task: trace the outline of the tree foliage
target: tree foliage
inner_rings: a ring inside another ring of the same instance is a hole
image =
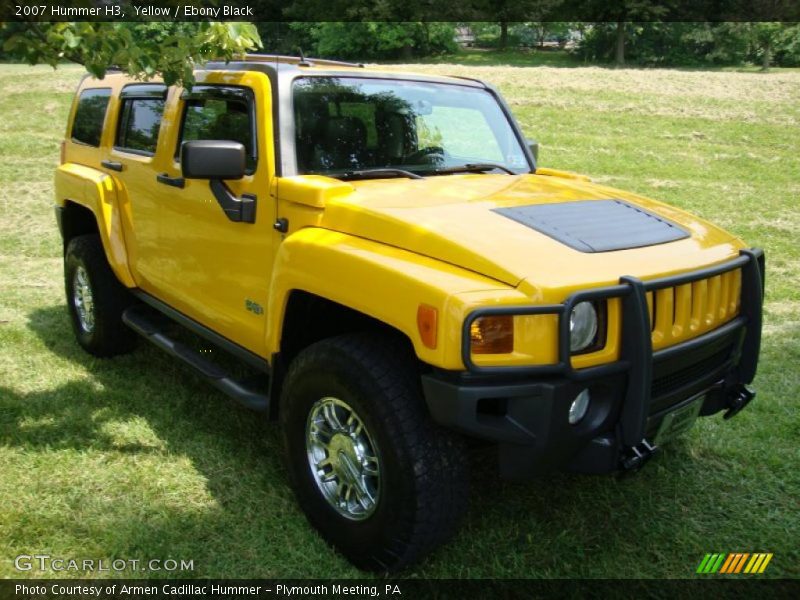
[[[276,44],[275,51],[295,54],[299,46],[308,54],[323,57],[364,60],[369,59],[392,59],[439,54],[456,50],[454,23],[418,22],[327,22],[293,23],[288,30],[283,29],[282,37],[283,43]],[[275,29],[274,24],[265,24],[261,30],[269,40],[268,31]],[[273,50],[273,45],[268,45],[269,50]]]
[[[567,22],[539,21],[509,22],[506,46],[510,49],[517,47],[542,47],[547,42],[556,42],[562,45],[571,39],[573,32],[577,32],[580,24]],[[499,22],[472,22],[463,24],[469,27],[475,37],[476,46],[489,48],[501,48],[500,35],[501,27]]]
[[[177,84],[191,85],[193,81],[192,71],[195,65],[211,59],[230,60],[236,56],[260,47],[261,43],[257,29],[252,24],[231,22],[27,22],[2,23],[0,31],[3,51],[6,56],[32,64],[48,64],[55,67],[61,62],[70,61],[82,64],[95,77],[102,78],[110,66],[116,66],[138,80],[160,75],[168,85]]]
[[[800,25],[788,23],[665,23],[650,22],[646,23],[626,23],[626,58],[628,62],[648,66],[692,66],[754,63],[766,68],[771,65],[788,66],[800,66]],[[610,62],[615,58],[617,23],[598,23],[588,28],[578,50],[579,55],[589,62]]]

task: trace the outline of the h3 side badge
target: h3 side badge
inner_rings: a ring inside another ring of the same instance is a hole
[[[258,303],[250,299],[245,299],[245,306],[247,310],[257,315],[263,315],[264,311],[263,307]]]

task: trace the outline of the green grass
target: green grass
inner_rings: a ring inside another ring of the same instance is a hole
[[[473,48],[460,48],[457,52],[440,56],[419,58],[416,62],[424,64],[458,64],[470,66],[539,66],[562,67],[577,67],[583,64],[581,59],[563,50],[529,48],[508,50]]]
[[[625,479],[554,474],[524,485],[497,481],[490,459],[475,458],[471,507],[459,536],[408,574],[423,577],[691,577],[705,552],[775,552],[767,576],[800,577],[800,444],[800,418],[796,407],[800,383],[800,248],[800,72],[755,73],[429,65],[415,65],[414,70],[475,76],[494,82],[504,92],[527,134],[540,140],[543,165],[585,172],[599,181],[669,201],[719,223],[768,252],[766,319],[757,400],[735,420],[703,419],[684,439],[668,447],[639,474]],[[71,97],[81,70],[0,66],[0,338],[0,577],[19,576],[11,561],[18,554],[44,553],[70,558],[193,558],[197,577],[362,576],[313,533],[292,499],[281,464],[278,427],[264,424],[147,346],[124,358],[98,361],[81,352],[72,338],[64,308],[59,241],[52,212],[52,175]]]
[[[592,65],[600,68],[615,69],[615,64],[611,61],[588,61],[569,51],[548,47],[541,49],[537,47],[527,48],[511,48],[503,50],[494,48],[460,47],[455,52],[434,56],[411,59],[413,64],[454,64],[468,66],[489,66],[550,67],[568,68],[585,67]],[[706,71],[752,73],[760,73],[762,68],[760,64],[745,63],[737,65],[719,65],[711,64],[676,68],[682,71]],[[772,68],[772,71],[789,72],[800,72],[798,67]],[[653,71],[655,67],[628,65],[625,69],[638,69]],[[398,64],[403,60],[381,61],[386,64]]]

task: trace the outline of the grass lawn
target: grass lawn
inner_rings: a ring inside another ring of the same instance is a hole
[[[459,48],[457,52],[439,56],[419,58],[416,63],[441,64],[456,63],[467,66],[524,66],[577,67],[583,66],[583,61],[578,57],[566,51],[548,48],[543,49],[535,48],[518,48],[505,50],[480,48]]]
[[[666,200],[715,221],[766,251],[768,264],[765,332],[755,403],[733,420],[705,419],[632,478],[593,477],[557,474],[524,485],[497,481],[491,465],[479,460],[473,470],[473,498],[465,523],[458,537],[408,574],[421,577],[690,577],[706,552],[774,552],[766,576],[800,577],[800,414],[797,410],[800,370],[800,71],[743,72],[489,66],[415,65],[414,70],[479,77],[496,84],[505,95],[527,134],[541,141],[541,164],[583,172],[602,182]],[[121,359],[97,360],[83,353],[72,339],[63,298],[60,244],[52,210],[52,178],[69,103],[82,71],[0,65],[0,412],[0,577],[15,577],[14,556],[41,553],[70,558],[193,559],[195,577],[361,577],[360,573],[324,544],[306,522],[287,487],[276,426],[264,424],[148,345]]]
[[[548,47],[541,49],[537,47],[500,49],[470,47],[472,48],[459,48],[456,52],[432,57],[424,57],[413,60],[414,64],[456,64],[466,66],[501,66],[524,67],[586,67],[593,63],[588,63],[579,56],[569,51]],[[761,64],[745,64],[744,65],[724,66],[713,65],[690,67],[681,67],[680,71],[704,71],[755,73],[761,72]],[[800,72],[800,67],[779,68],[782,73]],[[629,69],[638,69],[650,72],[656,70],[651,67],[628,66]],[[610,61],[600,66],[601,68],[614,69],[614,64]],[[388,61],[395,64],[402,61]]]

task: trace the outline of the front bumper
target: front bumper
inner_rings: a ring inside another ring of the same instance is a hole
[[[743,250],[738,258],[712,268],[646,282],[630,277],[621,278],[620,285],[573,294],[563,305],[529,308],[528,314],[555,313],[559,315],[560,363],[540,367],[484,368],[472,364],[465,346],[466,373],[438,372],[424,375],[422,381],[428,406],[435,421],[463,433],[498,443],[501,474],[511,478],[523,478],[551,468],[569,468],[584,472],[608,472],[640,464],[639,456],[651,452],[653,437],[665,415],[700,393],[705,393],[700,415],[711,415],[721,410],[738,411],[751,397],[745,387],[755,376],[760,348],[764,258],[761,250]],[[653,353],[646,292],[716,276],[739,267],[742,271],[741,313],[717,329],[683,343]],[[575,303],[618,296],[622,301],[622,348],[619,362],[578,370],[571,368],[568,346],[568,316]],[[592,398],[587,415],[575,425],[568,424],[568,409],[574,397],[587,388]],[[474,318],[507,310],[492,308],[475,311],[465,320],[465,333]]]

